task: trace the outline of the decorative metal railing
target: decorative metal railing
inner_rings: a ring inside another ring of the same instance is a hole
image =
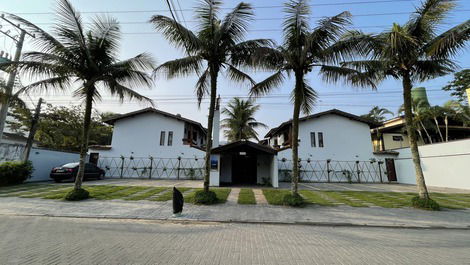
[[[346,161],[324,160],[312,160],[308,159],[299,161],[299,182],[335,182],[358,183],[379,183],[388,182],[386,168],[383,161],[370,160],[368,161]],[[278,159],[279,181],[291,181],[292,173],[292,160]]]
[[[136,178],[159,179],[203,179],[204,167],[204,158],[184,158],[180,157],[176,158],[139,157],[122,157],[99,157],[98,164],[100,168],[105,169],[107,177],[124,178]]]

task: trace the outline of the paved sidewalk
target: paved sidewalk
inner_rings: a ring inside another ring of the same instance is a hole
[[[200,206],[189,204],[185,204],[183,215],[177,218],[173,216],[171,201],[165,202],[135,201],[108,201],[90,200],[79,202],[69,202],[53,200],[6,197],[0,199],[0,215],[34,215],[80,217],[138,219],[161,220],[194,221],[243,222],[302,224],[343,226],[342,225],[365,226],[401,227],[429,228],[440,227],[466,229],[470,229],[470,210],[448,210],[433,212],[408,208],[381,208],[377,207],[371,208],[340,206],[334,207],[310,206],[301,209],[278,206],[261,205],[235,205],[225,204],[209,206]]]

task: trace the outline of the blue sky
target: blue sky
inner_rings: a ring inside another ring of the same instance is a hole
[[[126,58],[145,52],[151,53],[159,63],[181,57],[183,53],[173,47],[146,22],[154,14],[170,15],[165,0],[72,0],[73,5],[82,12],[85,19],[95,16],[97,12],[107,12],[121,22],[122,34],[121,58]],[[319,100],[314,112],[336,108],[359,115],[365,113],[375,105],[388,108],[395,113],[402,102],[401,85],[398,81],[389,80],[381,84],[377,90],[352,88],[343,84],[327,84],[321,81],[321,77],[314,71],[307,77],[310,83],[320,94]],[[353,15],[353,28],[369,32],[378,32],[388,27],[394,22],[401,23],[407,20],[409,15],[404,13],[412,12],[419,1],[413,0],[376,0],[384,3],[373,3],[369,0],[311,0],[312,26],[319,17],[335,15],[343,11],[350,11]],[[182,115],[205,124],[208,104],[204,103],[199,110],[194,97],[195,76],[167,81],[160,76],[152,89],[137,89],[141,93],[154,99],[159,109]],[[247,1],[255,7],[256,18],[252,23],[247,38],[270,38],[281,44],[282,5],[284,1],[278,0],[269,1]],[[292,110],[288,95],[293,85],[293,81],[289,80],[282,86],[272,92],[274,96],[258,99],[261,109],[257,115],[257,119],[272,127],[291,118]],[[55,0],[17,0],[15,1],[2,1],[1,11],[17,14],[47,29],[54,20],[53,12],[55,4]],[[450,99],[449,94],[440,90],[453,76],[446,76],[418,85],[427,87],[429,100],[433,104],[441,104]],[[136,102],[127,102],[120,104],[118,100],[105,96],[102,102],[96,105],[97,110],[123,113],[141,108],[146,106]],[[249,88],[227,81],[223,75],[219,78],[219,92],[223,99],[223,105],[233,96],[246,96]],[[448,19],[441,31],[470,18],[470,1],[462,0],[457,2],[458,6]],[[43,95],[48,103],[59,105],[81,104],[78,100],[71,97],[71,92]],[[183,11],[178,13],[182,20],[184,15],[187,27],[194,29],[192,8],[199,2],[192,0],[178,0]],[[457,60],[462,68],[470,67],[470,56],[467,49],[462,51]],[[13,44],[7,39],[0,36],[0,50],[13,51]],[[250,73],[257,82],[266,77],[266,73]],[[239,1],[224,1],[224,7],[234,7]],[[27,43],[24,50],[32,50],[31,44]],[[36,100],[39,96],[33,93],[31,100]],[[173,1],[179,9],[177,0]],[[260,134],[267,132],[263,129]]]

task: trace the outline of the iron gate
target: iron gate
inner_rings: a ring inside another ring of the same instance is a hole
[[[377,161],[373,159],[368,161],[346,161],[324,160],[299,160],[299,182],[334,182],[357,183],[379,183],[388,182],[386,168],[383,161]],[[278,161],[279,181],[291,181],[292,171],[292,160],[280,159]]]

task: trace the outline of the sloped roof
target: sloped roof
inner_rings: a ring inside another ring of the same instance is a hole
[[[368,124],[368,125],[373,127],[377,126],[381,125],[353,114],[349,113],[336,109],[332,109],[330,110],[314,114],[300,118],[299,121],[300,122],[312,119],[318,118],[322,116],[332,114],[344,117],[349,119]],[[265,139],[275,134],[281,130],[291,125],[292,121],[293,120],[289,120],[289,121],[284,122],[279,126],[272,129],[265,135]]]
[[[120,120],[137,116],[143,114],[150,113],[154,113],[178,120],[190,123],[201,128],[201,130],[206,131],[206,127],[205,129],[200,123],[190,119],[185,118],[178,114],[179,115],[177,115],[159,110],[150,107],[148,108],[143,109],[136,111],[127,113],[114,116],[106,120],[104,120],[104,122],[113,126],[116,121]]]
[[[277,154],[277,150],[265,145],[263,145],[249,141],[242,140],[242,141],[233,142],[228,144],[217,147],[212,149],[211,153],[214,154],[219,154],[224,152],[235,151],[246,148],[253,149],[262,153],[270,154],[274,155]]]

